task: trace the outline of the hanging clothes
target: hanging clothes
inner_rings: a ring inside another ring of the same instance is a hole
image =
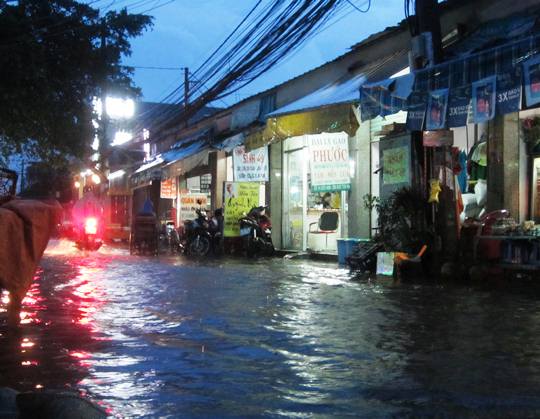
[[[468,182],[468,192],[474,193],[474,188],[478,180],[487,180],[487,141],[481,141],[473,145],[469,153],[468,164],[469,181]]]

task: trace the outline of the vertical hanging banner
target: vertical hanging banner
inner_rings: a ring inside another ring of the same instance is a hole
[[[268,149],[267,145],[250,151],[246,151],[244,146],[237,146],[233,151],[234,180],[237,182],[246,182],[269,181]]]
[[[525,89],[526,105],[530,107],[539,103],[540,103],[540,56],[536,55],[523,63],[523,68],[525,85]]]
[[[491,120],[495,116],[496,100],[496,76],[491,76],[472,83],[472,101],[473,119],[475,123],[482,123]]]
[[[497,75],[497,87],[496,110],[497,114],[501,115],[521,111],[522,93],[522,66],[517,66],[509,72]]]
[[[167,179],[161,181],[160,194],[160,198],[167,199],[176,199],[177,191],[177,186],[176,179],[175,177]]]
[[[433,91],[429,92],[428,102],[426,124],[426,129],[431,130],[444,129],[446,126],[446,116],[448,101],[448,89],[441,89]]]
[[[309,150],[311,170],[311,191],[316,192],[325,192],[350,190],[350,170],[348,140],[348,134],[343,132],[338,133],[325,133],[314,135],[306,135],[307,142]]]
[[[259,196],[260,184],[256,182],[224,182],[224,237],[236,237],[240,236],[239,220],[242,216],[250,211],[254,207],[259,205]]]
[[[471,86],[464,86],[458,88],[450,89],[448,102],[447,125],[449,128],[460,127],[467,125],[467,122],[471,104]]]
[[[407,115],[406,126],[409,131],[422,131],[424,126],[427,103],[427,95],[422,92],[413,92],[408,98],[406,103],[407,109]]]

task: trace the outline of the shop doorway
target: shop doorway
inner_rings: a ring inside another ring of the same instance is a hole
[[[324,253],[335,253],[337,249],[337,239],[346,235],[347,199],[347,192],[342,191],[334,192],[312,192],[310,182],[311,177],[308,150],[304,142],[304,137],[294,137],[288,139],[284,142],[283,181],[283,218],[282,229],[284,249],[303,251],[307,250]]]
[[[532,218],[536,224],[540,224],[540,157],[535,157],[533,160],[533,167],[532,198]]]

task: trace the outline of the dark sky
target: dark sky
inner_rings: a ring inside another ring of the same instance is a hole
[[[133,55],[125,59],[126,64],[137,66],[164,67],[182,67],[197,68],[226,37],[242,19],[254,4],[256,0],[158,0],[150,1],[132,0],[117,0],[112,7],[133,6],[127,10],[138,13],[162,5],[148,13],[155,17],[153,30],[132,41]],[[239,92],[226,99],[226,104],[231,104],[239,100],[292,78],[337,57],[348,51],[351,46],[372,34],[397,23],[404,18],[403,0],[372,0],[371,9],[366,13],[361,13],[350,7],[346,7],[346,13],[336,16],[325,29],[284,62]],[[182,70],[162,70],[136,69],[135,82],[143,91],[143,99],[149,101],[160,101],[184,80]],[[367,0],[350,0],[360,8],[365,8]],[[97,0],[95,6],[109,6],[112,0]],[[225,106],[223,102],[215,104]]]

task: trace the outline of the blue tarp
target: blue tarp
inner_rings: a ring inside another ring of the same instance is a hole
[[[339,80],[301,98],[268,114],[268,117],[274,117],[280,115],[305,111],[326,106],[344,103],[351,103],[359,101],[359,88],[366,80],[365,75],[359,75],[347,80]]]
[[[194,142],[190,144],[180,148],[175,148],[161,154],[161,156],[165,163],[170,163],[181,160],[196,154],[205,149],[210,147],[208,143],[202,142]]]

